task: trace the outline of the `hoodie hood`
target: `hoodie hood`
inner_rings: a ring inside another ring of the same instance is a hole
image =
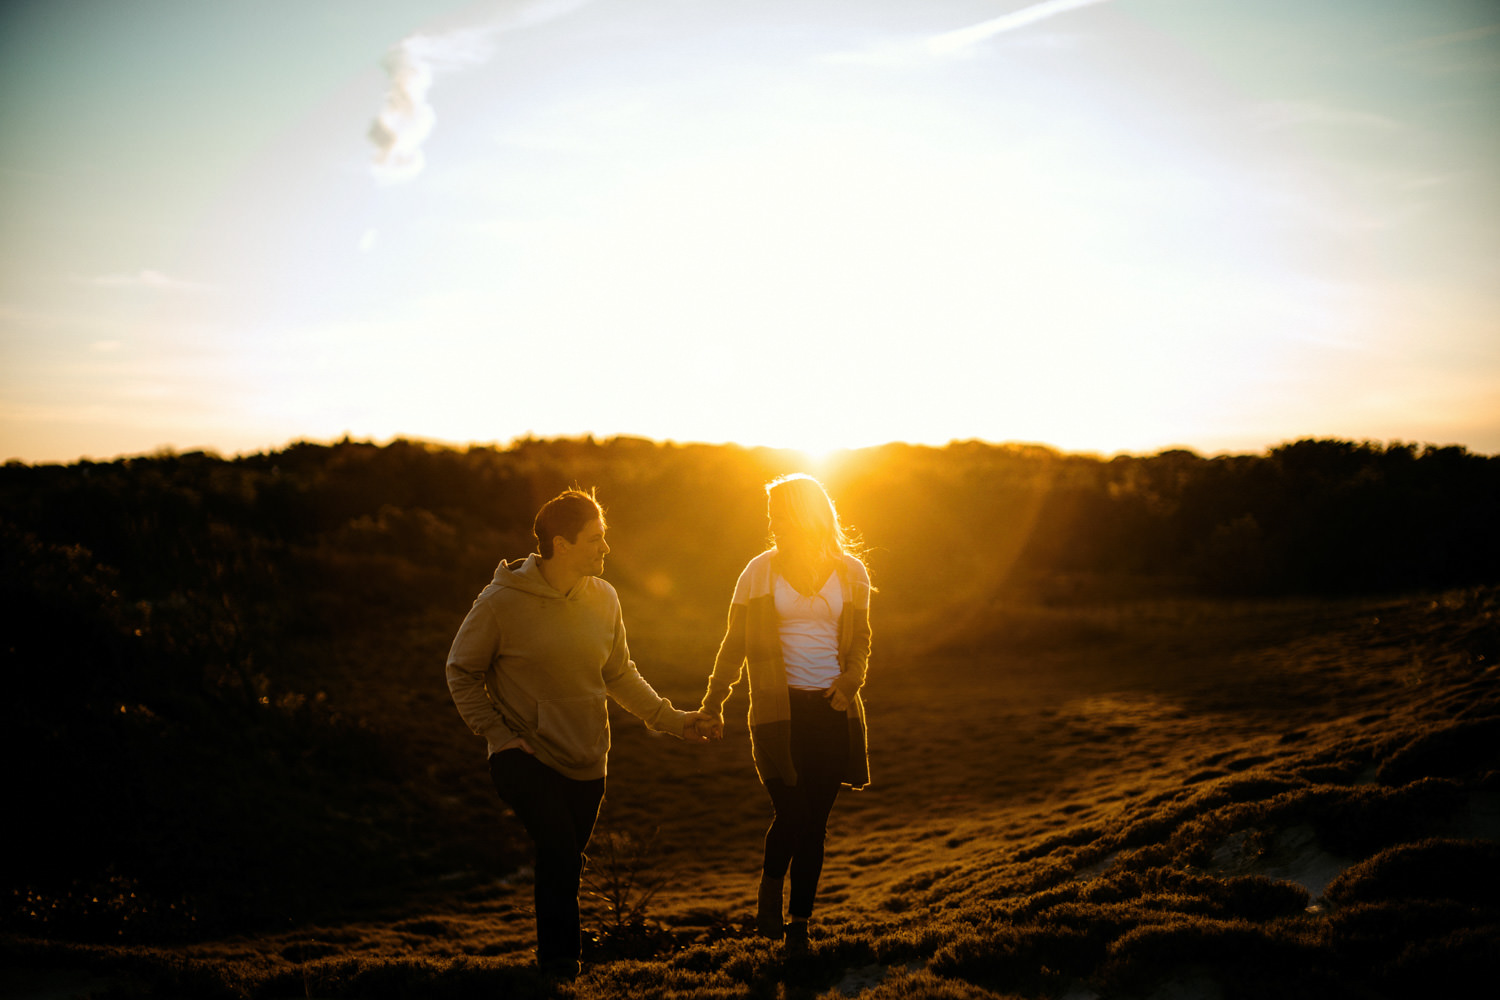
[[[498,565],[491,585],[516,589],[536,596],[554,599],[566,599],[569,595],[560,592],[547,582],[540,570],[538,556],[534,553],[523,559],[503,561]]]

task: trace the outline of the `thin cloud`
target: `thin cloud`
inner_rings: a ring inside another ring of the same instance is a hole
[[[1262,102],[1253,109],[1253,122],[1265,131],[1311,125],[1320,126],[1332,126],[1351,129],[1386,131],[1398,130],[1403,127],[1401,122],[1388,116],[1347,108],[1328,102],[1316,100],[1284,100]]]
[[[1409,47],[1413,49],[1438,48],[1456,44],[1462,44],[1482,40],[1500,33],[1500,23],[1493,23],[1467,30],[1423,38],[1412,43]]]
[[[1102,3],[1109,0],[1046,0],[1040,3],[967,27],[928,38],[924,46],[929,53],[940,56],[955,55],[997,35],[1017,30],[1070,11]]]
[[[398,42],[382,61],[391,82],[385,101],[367,133],[376,150],[370,169],[377,179],[385,183],[403,182],[416,176],[426,167],[423,146],[437,123],[437,114],[428,98],[436,75],[463,70],[487,62],[493,55],[495,37],[509,30],[550,21],[587,4],[591,0],[552,0],[548,2],[510,5],[505,13],[479,25],[438,33],[414,34]]]
[[[173,277],[159,271],[150,269],[142,269],[134,272],[108,274],[80,279],[85,283],[98,287],[115,288],[146,289],[160,291],[210,291],[212,286]]]
[[[889,67],[904,67],[930,63],[934,59],[954,58],[967,54],[982,42],[999,35],[1021,29],[1071,11],[1103,3],[1111,0],[1046,0],[973,25],[914,41],[882,42],[861,51],[834,53],[823,58],[827,62]]]

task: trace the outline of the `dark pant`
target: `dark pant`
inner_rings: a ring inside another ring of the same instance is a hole
[[[567,778],[520,749],[510,749],[489,757],[490,774],[499,796],[511,807],[534,843],[534,891],[537,932],[537,961],[540,966],[565,965],[580,959],[581,933],[578,897],[586,847],[596,821],[605,788],[605,778],[579,781]]]
[[[848,718],[845,712],[834,710],[821,692],[806,692],[791,688],[791,755],[799,779],[794,786],[774,778],[764,781],[774,807],[774,818],[766,834],[763,873],[768,879],[780,882],[790,868],[791,882],[788,912],[794,918],[810,918],[823,864],[827,822],[847,769],[849,746]]]

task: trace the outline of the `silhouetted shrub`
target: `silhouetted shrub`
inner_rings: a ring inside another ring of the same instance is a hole
[[[940,977],[927,970],[892,970],[889,976],[873,988],[858,993],[861,1000],[1005,1000],[1004,996],[997,994],[971,983]]]
[[[1309,797],[1308,814],[1322,843],[1334,853],[1357,856],[1418,834],[1436,819],[1451,815],[1465,804],[1466,798],[1461,789],[1449,782],[1435,779],[1425,779],[1397,789],[1383,789],[1366,786],[1315,798]]]
[[[1381,763],[1377,777],[1382,783],[1400,785],[1428,776],[1445,777],[1479,773],[1500,766],[1500,716],[1460,721],[1435,727],[1418,735]]]
[[[641,958],[659,956],[675,949],[675,937],[649,915],[655,896],[669,883],[673,873],[664,865],[657,842],[658,830],[642,836],[617,830],[596,831],[590,843],[582,890],[586,909],[595,924],[587,941],[590,959]]]
[[[1481,925],[1463,927],[1408,943],[1401,947],[1395,958],[1382,964],[1382,977],[1395,995],[1477,996],[1493,989],[1496,971],[1496,956],[1500,954],[1500,922],[1492,920]]]
[[[1496,906],[1495,886],[1500,884],[1500,842],[1433,839],[1391,847],[1345,871],[1326,887],[1325,898],[1339,905],[1397,899],[1451,900],[1478,905]]]
[[[925,962],[941,947],[953,939],[958,932],[947,922],[934,917],[921,919],[917,924],[892,931],[877,932],[874,942],[875,959],[882,964],[891,965],[917,961]]]
[[[1033,985],[1042,972],[1079,974],[1092,968],[1103,954],[1106,943],[1104,935],[1087,929],[1060,925],[1020,926],[1001,925],[983,928],[961,936],[943,947],[934,955],[928,967],[935,974],[990,986],[1017,988],[1029,981]]]
[[[1140,989],[1162,980],[1169,971],[1191,968],[1212,969],[1212,978],[1234,996],[1265,996],[1274,990],[1274,984],[1296,983],[1315,967],[1319,957],[1311,943],[1286,930],[1231,920],[1174,920],[1143,926],[1124,934],[1110,946],[1108,960],[1099,972],[1103,982],[1117,988]]]
[[[1100,830],[1091,826],[1084,826],[1051,836],[1033,846],[1017,852],[1016,860],[1023,861],[1045,856],[1065,847],[1072,847],[1091,843],[1100,838]]]
[[[1458,950],[1461,956],[1474,946],[1474,940],[1463,933],[1475,928],[1496,925],[1495,909],[1485,910],[1450,900],[1408,899],[1343,905],[1329,913],[1325,923],[1317,929],[1318,939],[1328,957],[1328,965],[1343,971],[1351,980],[1392,986],[1392,969],[1404,963],[1404,955],[1421,953],[1421,966],[1431,967],[1450,946]],[[1425,986],[1416,995],[1427,995]]]
[[[1172,837],[1172,844],[1195,864],[1209,864],[1212,853],[1230,834],[1247,829],[1283,829],[1304,824],[1312,825],[1321,846],[1337,854],[1356,857],[1420,833],[1436,819],[1452,814],[1465,804],[1464,792],[1450,781],[1427,779],[1396,789],[1379,786],[1302,786],[1259,800],[1251,798],[1215,808],[1208,808],[1182,823]],[[1194,805],[1204,805],[1218,801],[1215,796],[1205,796]],[[1277,785],[1268,784],[1261,787],[1270,793]]]

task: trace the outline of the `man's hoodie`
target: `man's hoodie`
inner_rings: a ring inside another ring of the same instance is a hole
[[[537,554],[500,564],[491,583],[479,594],[453,642],[446,665],[448,686],[459,712],[472,731],[486,738],[490,755],[517,736],[524,737],[539,761],[573,779],[584,780],[605,776],[610,737],[606,695],[643,720],[650,729],[681,736],[686,715],[656,693],[630,660],[618,596],[611,584],[587,575],[565,595],[552,587],[541,574]]]

